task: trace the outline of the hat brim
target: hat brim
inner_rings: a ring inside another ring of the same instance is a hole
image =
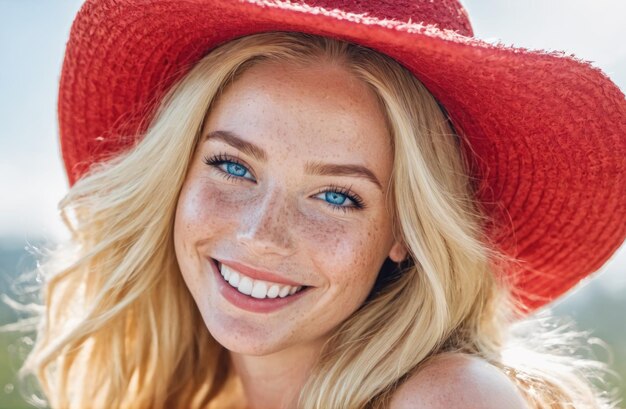
[[[235,1],[213,0],[141,2],[88,1],[83,5],[72,27],[61,76],[58,107],[62,154],[71,185],[81,176],[91,163],[134,143],[122,137],[142,131],[155,104],[168,88],[214,47],[235,38],[264,31],[297,31],[337,38],[358,43],[389,55],[411,71],[444,106],[467,151],[474,160],[472,170],[480,203],[494,221],[490,234],[504,252],[520,260],[522,265],[507,273],[514,277],[517,295],[530,312],[557,297],[604,264],[626,237],[626,104],[622,92],[598,68],[569,56],[494,44],[429,25],[411,24],[274,1]]]

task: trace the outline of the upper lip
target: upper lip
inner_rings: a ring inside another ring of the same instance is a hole
[[[282,276],[275,273],[269,272],[271,271],[257,269],[232,260],[228,260],[214,259],[219,263],[230,267],[253,279],[261,280],[281,284],[293,286],[305,286],[305,285],[290,280]]]

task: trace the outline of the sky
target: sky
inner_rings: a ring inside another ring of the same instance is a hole
[[[14,236],[32,239],[41,237],[56,240],[67,235],[58,217],[56,205],[68,188],[59,150],[56,117],[56,96],[64,49],[73,17],[83,2],[78,0],[0,0],[0,192],[5,196],[0,199],[0,236]],[[626,37],[626,25],[622,22],[626,13],[626,0],[597,0],[593,2],[578,0],[536,0],[514,1],[490,0],[461,0],[469,13],[476,37],[492,42],[534,49],[562,50],[589,61],[604,71],[622,90],[626,90],[626,48],[622,40]],[[614,271],[626,269],[626,245],[622,247],[604,268]]]

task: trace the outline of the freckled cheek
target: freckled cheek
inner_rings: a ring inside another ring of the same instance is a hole
[[[357,294],[364,294],[369,292],[369,286],[374,283],[379,266],[383,259],[383,244],[378,234],[378,229],[374,220],[362,219],[348,220],[339,222],[335,219],[330,218],[324,221],[308,222],[309,228],[299,237],[307,237],[306,243],[309,248],[309,253],[317,260],[317,264],[324,273],[330,285],[339,291],[350,287]]]
[[[189,231],[215,231],[220,230],[232,224],[238,220],[244,208],[247,199],[236,193],[224,191],[216,188],[210,183],[201,184],[195,183],[184,187],[179,198],[177,213],[177,224],[181,224]]]

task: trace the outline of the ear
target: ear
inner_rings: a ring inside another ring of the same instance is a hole
[[[389,258],[393,261],[397,263],[398,263],[406,259],[408,254],[408,251],[406,247],[403,243],[399,241],[395,241],[389,252]]]

